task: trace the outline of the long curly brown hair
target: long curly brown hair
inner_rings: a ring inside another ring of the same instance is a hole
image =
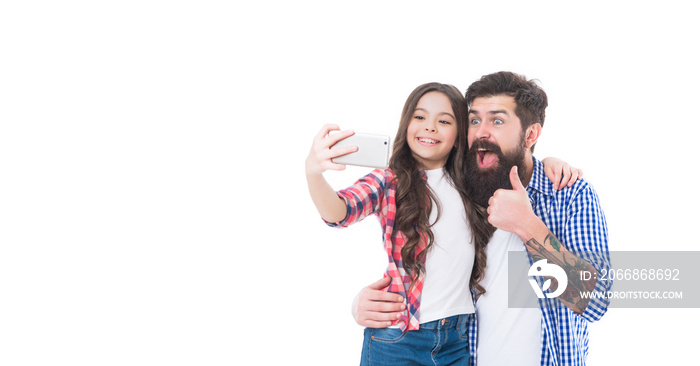
[[[410,94],[405,103],[402,113],[399,127],[394,141],[392,154],[389,165],[396,178],[396,213],[395,228],[392,239],[394,241],[398,230],[406,237],[406,242],[401,251],[403,268],[412,278],[410,287],[414,286],[420,275],[425,273],[425,265],[426,255],[434,243],[434,237],[429,220],[429,216],[435,202],[437,206],[437,221],[440,217],[441,209],[439,201],[424,179],[423,167],[415,158],[407,142],[407,131],[418,102],[422,96],[430,92],[440,92],[449,99],[457,124],[458,135],[453,148],[448,157],[444,167],[451,184],[459,191],[472,234],[472,242],[475,248],[475,261],[469,283],[481,294],[485,292],[479,281],[483,279],[486,263],[486,246],[494,230],[486,220],[486,213],[471,202],[464,188],[464,169],[461,168],[468,150],[467,141],[467,124],[468,110],[464,97],[457,88],[451,85],[432,82],[421,85]],[[426,249],[417,254],[420,243],[423,239],[421,233],[427,237]],[[470,243],[465,238],[465,246]]]

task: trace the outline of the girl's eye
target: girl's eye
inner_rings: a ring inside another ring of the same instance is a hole
[[[495,119],[494,122],[495,125],[500,125],[504,123],[503,121],[499,119]]]
[[[419,115],[414,117],[416,119],[423,120],[424,118],[425,117]]]
[[[451,124],[451,122],[449,121],[443,120],[438,121],[443,124]]]

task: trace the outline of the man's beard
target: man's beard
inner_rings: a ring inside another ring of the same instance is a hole
[[[510,180],[510,172],[513,166],[517,166],[519,175],[522,182],[526,173],[525,154],[525,145],[519,145],[516,150],[505,155],[498,145],[482,140],[475,140],[467,153],[465,172],[465,177],[467,185],[466,189],[473,202],[485,208],[488,207],[488,201],[497,189],[513,189]],[[484,148],[497,155],[498,159],[495,166],[484,168],[480,167],[477,160],[478,152],[479,148]]]

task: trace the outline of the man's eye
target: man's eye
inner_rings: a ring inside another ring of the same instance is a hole
[[[471,125],[476,125],[480,123],[480,120],[476,119],[472,119],[470,122]]]
[[[494,122],[495,125],[499,125],[504,123],[503,120],[497,119],[495,119]]]

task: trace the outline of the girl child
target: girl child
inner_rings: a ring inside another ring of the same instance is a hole
[[[375,169],[351,186],[336,193],[321,174],[327,170],[343,170],[345,165],[334,163],[330,159],[355,151],[357,147],[329,148],[338,141],[353,134],[352,130],[329,135],[330,131],[340,129],[335,125],[325,125],[314,139],[311,151],[305,162],[307,182],[312,199],[323,219],[332,227],[346,227],[373,214],[377,215],[383,230],[384,244],[389,262],[386,275],[392,279],[387,291],[403,296],[406,308],[402,316],[394,321],[392,327],[380,329],[365,328],[361,365],[379,365],[439,363],[454,365],[468,364],[469,354],[466,327],[468,317],[475,312],[470,285],[480,294],[484,289],[477,283],[482,279],[486,263],[485,248],[493,232],[484,215],[469,199],[464,190],[463,170],[455,164],[455,157],[467,153],[467,107],[463,96],[455,86],[430,82],[417,87],[406,100],[395,139],[388,170]]]

